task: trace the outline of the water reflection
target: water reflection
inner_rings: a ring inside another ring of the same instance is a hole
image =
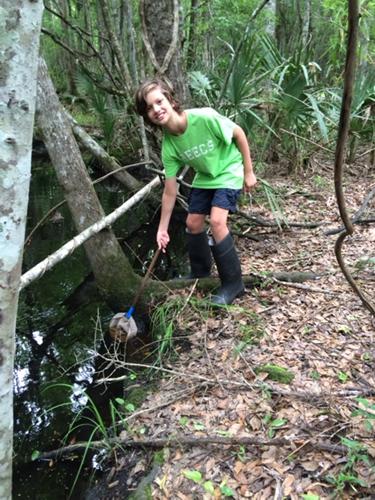
[[[62,446],[73,417],[83,412],[88,402],[88,391],[95,375],[95,357],[103,340],[94,331],[105,332],[113,314],[99,298],[91,271],[82,246],[38,280],[21,292],[17,319],[16,348],[14,375],[15,454],[14,487],[13,496],[25,499],[43,498],[43,500],[65,498],[74,479],[76,464],[59,464],[55,467],[44,467],[37,463],[31,463],[29,459],[35,450],[44,451]],[[59,208],[59,214],[36,230],[24,251],[23,272],[31,268],[70,239],[76,234],[68,208],[64,205]],[[26,235],[30,233],[46,213],[63,198],[52,168],[48,165],[33,165]],[[131,217],[122,217],[114,226],[117,235],[124,244],[124,250],[136,269],[141,273],[146,269],[153,255],[157,219],[152,221],[139,230],[128,246],[128,235],[141,216],[133,211]],[[100,200],[107,214],[124,201],[124,193],[117,188],[110,192],[98,186]],[[173,245],[171,251],[160,260],[161,279],[170,278],[181,273],[172,265]],[[181,248],[182,231],[174,233],[174,246]],[[108,404],[108,394],[99,394],[98,406]],[[93,466],[99,469],[103,457],[98,453],[93,459]],[[122,390],[122,385],[110,388],[115,398],[115,391]],[[183,259],[175,260],[179,266]],[[140,214],[145,208],[140,204]]]

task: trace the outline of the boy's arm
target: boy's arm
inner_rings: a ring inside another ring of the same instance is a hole
[[[247,138],[242,128],[238,126],[236,126],[233,131],[233,137],[241,154],[243,159],[244,169],[244,189],[247,193],[251,188],[256,185],[257,181],[255,175],[253,171],[252,163],[250,154],[250,150]]]
[[[158,229],[157,236],[157,240],[158,248],[161,248],[164,253],[170,240],[168,230],[170,219],[172,214],[176,199],[177,193],[177,184],[176,177],[166,178],[162,199],[162,203],[161,216]]]

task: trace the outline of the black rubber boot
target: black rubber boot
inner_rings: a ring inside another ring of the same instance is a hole
[[[233,239],[230,233],[220,242],[211,247],[214,258],[218,271],[221,283],[221,286],[217,292],[211,298],[211,303],[218,305],[230,305],[236,297],[243,294],[244,290],[244,285],[242,280],[241,267],[239,259],[235,248]]]
[[[187,244],[189,257],[190,261],[191,271],[188,278],[198,278],[207,277],[211,274],[212,261],[212,257],[207,234],[205,231],[197,234],[193,234],[187,231]]]

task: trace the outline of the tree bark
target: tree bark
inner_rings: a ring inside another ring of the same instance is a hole
[[[64,110],[59,101],[48,74],[47,68],[44,60],[40,59],[39,66],[37,102],[37,117],[50,157],[55,168],[58,180],[64,191],[77,231],[80,232],[104,217],[104,213],[91,182]],[[126,308],[137,287],[139,278],[134,272],[115,237],[111,230],[104,230],[84,244],[87,256],[90,262],[98,288],[106,302],[115,310]]]
[[[142,23],[142,37],[150,59],[157,73],[161,76],[165,75],[170,79],[174,86],[177,94],[182,102],[186,105],[190,100],[190,95],[187,84],[185,69],[183,64],[181,43],[182,37],[180,19],[179,21],[180,4],[178,0],[160,0],[156,9],[154,0],[141,0],[140,4]]]
[[[186,51],[187,67],[191,68],[193,61],[195,57],[196,47],[196,33],[198,16],[199,0],[191,0],[191,10],[189,19],[188,32],[187,50]]]
[[[124,86],[126,87],[129,93],[132,93],[134,83],[131,78],[130,72],[126,63],[123,51],[117,36],[107,0],[101,0],[101,6],[104,22],[105,23],[109,39],[110,39],[113,52],[117,61],[118,66]]]
[[[18,300],[18,294],[26,220],[31,164],[32,131],[34,119],[38,52],[43,6],[43,1],[2,0],[0,8],[1,49],[0,54],[0,226],[0,398],[0,499],[6,500],[11,498],[12,475],[13,418],[13,390],[12,383],[13,373],[15,328]]]

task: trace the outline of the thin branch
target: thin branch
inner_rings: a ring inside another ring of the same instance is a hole
[[[24,245],[26,247],[30,242],[32,237],[38,228],[43,225],[56,210],[66,203],[66,200],[62,200],[48,211],[39,221],[30,232],[28,236],[26,237]],[[92,182],[93,185],[97,184],[103,181],[113,175],[121,171],[129,169],[129,168],[144,165],[148,165],[148,162],[140,162],[138,163],[130,164],[116,169],[106,174]]]
[[[298,283],[292,283],[279,280],[273,277],[272,281],[277,284],[288,287],[290,287],[310,292],[316,293],[320,293],[332,295],[338,295],[342,293],[343,292],[337,292],[325,289],[313,287]]]
[[[91,55],[85,54],[73,49],[66,44],[54,34],[46,29],[42,27],[42,33],[50,37],[56,44],[60,46],[69,53],[76,59],[77,59],[82,68],[85,72],[98,87],[100,86],[91,73],[83,61],[82,57],[88,58],[91,57],[95,57],[99,59],[102,64],[105,71],[107,75],[115,86],[117,84],[112,75],[112,72],[109,70],[104,61],[98,53],[94,53]],[[122,96],[126,96],[125,92],[118,90],[110,88],[103,88],[113,94],[121,95]]]
[[[313,222],[309,223],[287,222],[280,221],[278,224],[276,221],[270,221],[258,215],[247,214],[246,212],[242,211],[235,212],[242,217],[258,225],[266,227],[280,227],[280,226],[285,228],[292,227],[305,228],[312,229],[329,224],[326,222]]]
[[[334,154],[334,151],[313,141],[288,130],[281,128],[280,127],[280,131],[289,135],[291,135],[302,140],[311,144],[323,150],[332,154]]]
[[[353,224],[360,223],[361,221],[362,216],[367,209],[372,199],[375,195],[375,186],[366,196],[361,206],[356,213],[352,216],[351,221]],[[328,236],[329,235],[333,235],[341,232],[345,230],[345,227],[341,227],[336,229],[325,232],[324,234]]]
[[[93,37],[93,34],[88,32],[84,30],[78,25],[76,25],[72,23],[67,19],[59,12],[55,11],[51,8],[45,4],[45,10],[49,12],[60,19],[62,21],[69,27],[83,38],[82,35],[83,34],[90,37]],[[109,40],[108,39],[98,34],[97,36],[105,40]]]
[[[109,6],[107,0],[101,0],[100,5],[102,10],[103,18],[105,23],[115,56],[117,60],[124,83],[127,88],[128,92],[132,93],[133,84],[129,69],[126,62],[124,57],[123,52],[118,39],[113,24],[111,14],[109,10]]]

